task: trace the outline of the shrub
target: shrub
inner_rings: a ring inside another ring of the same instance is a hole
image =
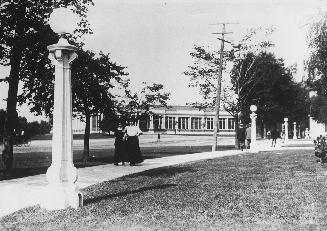
[[[321,159],[319,160],[318,161],[318,162],[325,163],[327,163],[327,157],[326,159],[327,154],[327,150],[326,137],[320,136],[321,137],[316,137],[318,138],[314,141],[315,149],[315,156],[316,156]]]

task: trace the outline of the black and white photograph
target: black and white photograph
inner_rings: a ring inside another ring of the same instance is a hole
[[[122,231],[226,231],[327,230],[327,0],[43,0],[0,0],[0,230],[9,231],[91,230]]]

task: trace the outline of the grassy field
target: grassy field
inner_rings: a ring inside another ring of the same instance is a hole
[[[327,203],[326,194],[327,190],[326,171],[326,165],[317,164],[312,151],[293,151],[264,152],[256,154],[248,154],[228,157],[151,170],[137,174],[126,176],[113,181],[103,183],[89,187],[83,190],[85,197],[85,206],[77,210],[71,209],[60,211],[47,212],[36,206],[19,211],[0,220],[0,230],[7,230],[280,230],[327,230]]]
[[[3,165],[0,160],[0,181],[41,174],[44,174],[51,163],[51,152],[29,152],[22,154],[14,154],[14,168],[10,174],[6,173]],[[175,155],[180,155],[193,153],[206,152],[211,150],[211,146],[160,146],[156,147],[141,147],[142,154],[145,159],[159,158],[160,157]],[[74,165],[78,168],[80,168],[101,165],[111,163],[113,163],[114,148],[107,148],[105,149],[90,149],[90,156],[94,155],[96,157],[90,159],[89,162],[85,163],[82,161],[83,155],[83,150],[74,150]],[[235,147],[226,145],[223,145],[218,147],[219,150],[233,149]]]
[[[33,140],[31,146],[14,147],[14,157],[13,170],[8,174],[5,170],[1,157],[2,149],[0,145],[0,181],[3,180],[11,179],[45,173],[51,162],[51,140],[47,140],[43,135],[41,140]],[[191,153],[211,151],[211,139],[205,136],[165,135],[167,134],[161,136],[161,141],[157,143],[157,136],[153,134],[151,135],[145,135],[140,137],[140,146],[145,159],[155,158],[173,155],[179,155]],[[74,163],[76,167],[80,168],[105,164],[113,163],[114,147],[114,138],[100,134],[92,134],[94,135],[90,142],[90,158],[89,162],[85,163],[82,161],[83,157],[83,141],[75,137],[74,138],[73,152]],[[233,141],[232,138],[221,137],[218,139],[219,143],[218,150],[234,149]]]
[[[90,139],[102,139],[104,138],[113,137],[112,133],[111,135],[103,133],[93,133],[91,134],[90,135]],[[52,138],[52,134],[47,134],[43,135],[37,135],[33,137],[32,136],[32,140],[51,140]],[[73,134],[73,138],[76,139],[84,139],[84,134]]]

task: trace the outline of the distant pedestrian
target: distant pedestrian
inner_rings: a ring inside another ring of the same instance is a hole
[[[238,132],[238,136],[239,150],[240,148],[242,152],[245,147],[245,129],[243,125],[244,124],[240,124],[240,126]]]
[[[139,140],[138,135],[139,137],[142,133],[142,132],[139,127],[134,125],[132,120],[129,125],[130,126],[126,126],[124,130],[125,134],[126,132],[127,140],[127,153],[129,161],[131,166],[134,166],[135,164],[143,162],[143,159],[139,145]]]
[[[122,162],[122,166],[126,164],[124,163],[128,161],[127,155],[126,140],[124,140],[124,138],[125,132],[124,134],[123,129],[122,124],[119,124],[114,134],[115,138],[115,144],[114,142],[115,147],[114,156],[114,165],[118,166],[118,162]]]
[[[157,136],[157,142],[160,142],[160,133],[158,133]]]
[[[306,128],[305,131],[305,139],[310,139],[310,133],[308,128]]]
[[[268,140],[270,140],[271,136],[271,132],[272,131],[268,130],[267,135]]]
[[[276,145],[276,141],[279,136],[279,133],[276,128],[273,128],[271,134],[272,141],[272,145],[270,146],[275,147]]]
[[[251,144],[251,124],[249,124],[246,129],[245,134],[247,142],[246,149],[249,149]]]

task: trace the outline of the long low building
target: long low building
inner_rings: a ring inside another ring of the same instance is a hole
[[[100,115],[92,115],[90,121],[90,133],[100,133],[102,132],[100,128],[100,123],[102,119],[102,116]],[[79,118],[75,117],[77,118],[73,118],[72,125],[72,129],[74,134],[84,134],[85,132],[85,121],[83,121]]]
[[[191,106],[169,106],[167,107],[155,107],[151,109],[150,116],[144,117],[139,122],[140,129],[144,132],[153,133],[178,134],[212,134],[214,130],[214,123],[215,111],[212,109],[198,109]],[[219,116],[219,135],[235,135],[235,122],[233,117],[226,111],[220,111]],[[90,127],[90,133],[100,133],[101,131],[99,124],[101,120],[101,116],[91,116]],[[84,133],[85,127],[85,123],[77,118],[73,119],[73,134]]]
[[[212,109],[198,109],[191,106],[169,106],[167,107],[156,107],[151,109],[151,115],[144,121],[140,121],[140,126],[141,130],[151,132],[161,132],[169,134],[209,134],[213,133],[214,129],[214,123],[215,111]],[[220,111],[219,116],[219,134],[224,135],[235,135],[235,123],[234,119],[228,112],[224,111]]]

